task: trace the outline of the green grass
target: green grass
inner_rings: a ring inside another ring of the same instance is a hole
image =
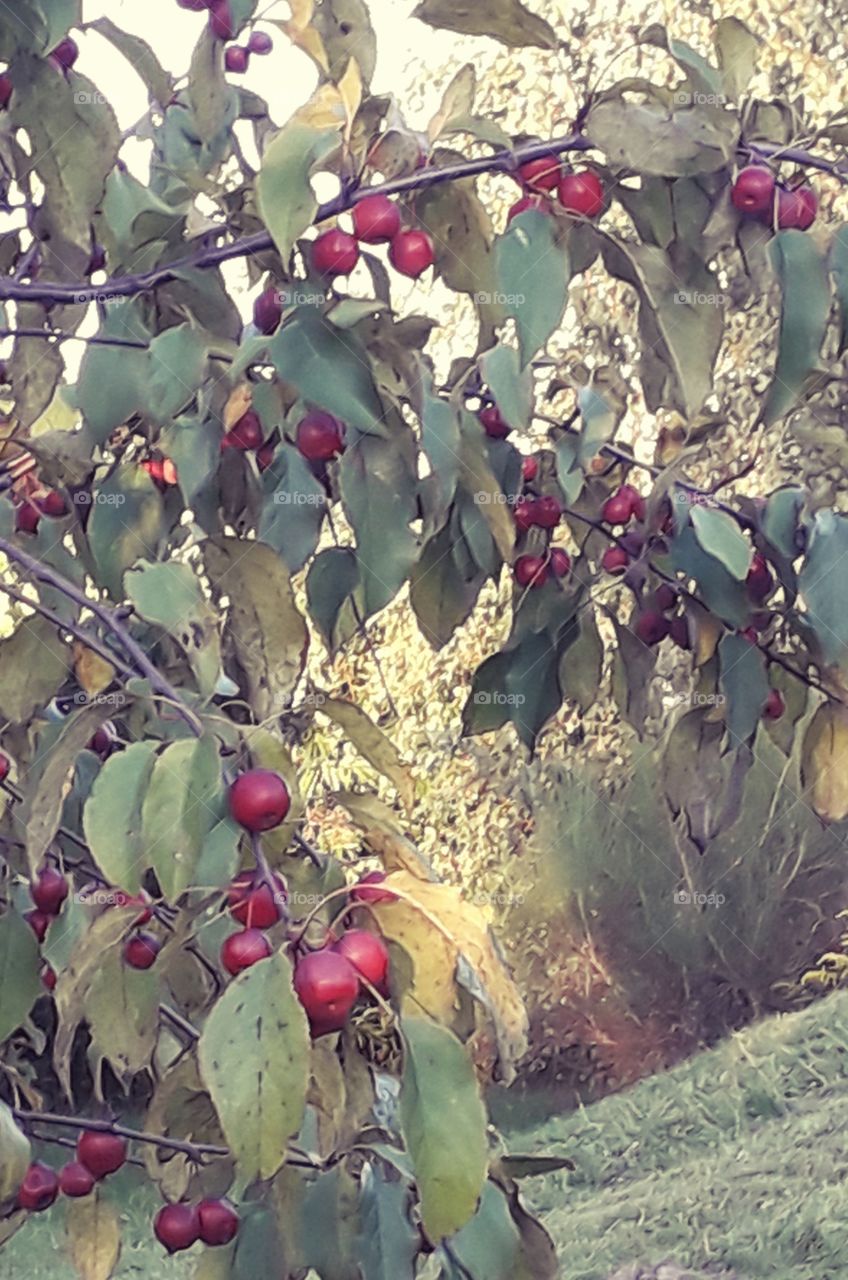
[[[537,1121],[538,1096],[522,1124],[515,1119],[506,1135],[511,1150],[569,1154],[577,1170],[525,1182],[525,1192],[558,1243],[564,1280],[603,1280],[624,1263],[655,1264],[668,1257],[689,1268],[711,1267],[713,1276],[730,1269],[742,1280],[847,1280],[848,1264],[848,992],[835,994],[802,1012],[768,1019],[680,1066],[577,1112]],[[151,1220],[161,1200],[142,1174],[132,1169],[109,1181],[106,1194],[121,1208],[123,1249],[114,1280],[189,1280],[196,1262],[194,1254],[169,1259],[151,1237]],[[0,1251],[0,1280],[79,1280],[68,1259],[64,1235],[64,1207],[58,1204],[49,1213],[33,1217]]]
[[[848,993],[832,996],[802,1012],[768,1019],[670,1071],[574,1113],[510,1132],[509,1148],[570,1154],[578,1169],[527,1184],[530,1199],[556,1240],[566,1280],[602,1280],[627,1261],[654,1265],[666,1258],[690,1268],[732,1269],[744,1280],[833,1280],[848,1276]]]

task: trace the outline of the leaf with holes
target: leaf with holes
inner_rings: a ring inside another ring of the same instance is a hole
[[[203,592],[197,575],[189,565],[172,561],[161,563],[142,562],[126,574],[124,580],[127,597],[140,617],[163,628],[183,649],[197,678],[199,690],[205,696],[211,695],[219,678],[221,666],[220,643],[217,627],[217,616]]]

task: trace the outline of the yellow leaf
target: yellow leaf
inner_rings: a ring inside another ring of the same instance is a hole
[[[74,670],[78,682],[89,696],[94,696],[104,691],[114,681],[115,669],[111,664],[79,641],[75,641],[73,646]]]
[[[230,395],[224,410],[223,419],[225,431],[229,431],[251,407],[252,400],[250,387],[249,383],[242,383],[234,389]]]
[[[338,86],[330,82],[325,82],[318,87],[311,97],[291,118],[314,129],[341,128],[346,125],[347,114],[345,105]]]
[[[66,1229],[71,1260],[82,1280],[109,1280],[117,1264],[120,1252],[120,1230],[117,1210],[113,1204],[101,1199],[99,1190],[85,1198],[69,1201],[66,1212]]]
[[[801,766],[802,783],[810,798],[814,810],[824,822],[838,822],[848,817],[848,708],[840,704],[829,702],[821,705],[816,712],[805,733],[802,749]]]
[[[362,98],[362,84],[360,67],[356,59],[351,58],[345,71],[338,84],[339,93],[346,113],[345,139],[349,140],[354,119],[359,109]]]
[[[329,71],[329,62],[323,42],[319,34],[311,24],[314,10],[314,0],[290,0],[291,19],[285,20],[272,20],[275,25],[288,37],[295,46],[303,50],[325,74]]]
[[[422,1009],[440,1021],[450,1026],[458,1009],[457,975],[488,1015],[495,1031],[500,1059],[500,1076],[508,1082],[514,1076],[514,1065],[527,1047],[527,1015],[521,997],[497,950],[487,920],[478,907],[465,900],[457,888],[443,883],[424,881],[405,870],[389,873],[384,885],[400,895],[399,901],[374,904],[373,911],[386,938],[396,941],[410,956],[414,969],[414,982],[404,1001],[404,1011],[421,1014]]]

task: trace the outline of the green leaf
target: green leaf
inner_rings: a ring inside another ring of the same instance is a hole
[[[282,260],[285,264],[296,241],[311,224],[318,206],[310,179],[317,166],[339,143],[339,128],[317,129],[295,120],[281,130],[266,149],[256,184],[256,194],[260,216],[272,237]]]
[[[830,292],[826,266],[815,240],[802,231],[788,230],[776,234],[768,246],[771,261],[782,287],[782,305],[778,355],[774,377],[762,413],[762,420],[770,426],[787,413],[798,401],[807,378],[817,365],[830,311]]]
[[[83,830],[94,860],[109,882],[131,893],[138,893],[145,865],[146,848],[142,837],[141,811],[154,765],[156,744],[148,741],[134,743],[109,757],[99,771],[83,813]]]
[[[322,0],[321,6],[316,6],[313,22],[326,51],[330,77],[338,84],[352,57],[358,62],[364,86],[370,84],[375,69],[377,53],[376,38],[371,22],[368,5],[362,0]]]
[[[104,443],[112,431],[135,413],[141,405],[148,371],[148,355],[146,350],[127,347],[121,349],[118,357],[114,347],[88,344],[82,359],[76,393],[76,400],[89,428],[98,443]],[[109,303],[97,337],[137,341],[146,339],[147,335],[141,314],[141,303],[136,299]]]
[[[457,1232],[473,1215],[486,1178],[488,1158],[485,1113],[472,1063],[463,1045],[449,1030],[427,1019],[411,1017],[402,1019],[405,1052],[400,1097],[400,1122],[405,1144],[412,1159],[421,1207],[422,1225],[429,1239],[434,1243]]]
[[[532,374],[520,365],[518,351],[502,342],[481,356],[479,362],[481,375],[488,387],[502,416],[512,429],[525,430],[531,421],[534,403]]]
[[[217,628],[217,616],[203,592],[196,571],[188,565],[172,561],[161,563],[142,561],[136,568],[127,572],[124,579],[126,595],[140,617],[163,628],[180,646],[188,658],[196,677],[200,691],[204,696],[212,696],[221,671],[220,639]]]
[[[460,498],[470,499],[484,518],[502,559],[508,562],[512,560],[516,531],[508,500],[512,495],[505,494],[500,481],[492,466],[492,456],[487,439],[477,419],[466,412],[462,414],[461,463],[461,483]],[[485,569],[487,564],[477,561],[478,568]]]
[[[635,730],[641,741],[644,734],[651,683],[656,668],[656,651],[642,642],[629,627],[613,618],[613,624],[616,636],[616,648],[613,656],[612,687],[613,699],[622,716]]]
[[[427,381],[421,400],[420,416],[421,426],[421,445],[430,465],[431,477],[425,482],[428,501],[427,506],[430,526],[436,528],[441,526],[455,494],[460,464],[460,412],[453,403],[433,394]]]
[[[182,418],[160,432],[159,444],[164,454],[173,461],[177,469],[179,487],[187,505],[191,505],[216,473],[220,458],[220,429],[209,421]]]
[[[777,489],[770,494],[761,521],[763,534],[772,546],[789,562],[798,558],[799,550],[797,539],[800,515],[806,500],[805,490],[792,484]]]
[[[719,687],[727,703],[724,719],[734,745],[746,742],[756,730],[769,693],[769,682],[767,677],[764,656],[757,646],[753,645],[742,635],[729,634],[722,637],[718,647],[720,668]]]
[[[311,565],[307,576],[306,587],[309,613],[322,635],[331,655],[335,654],[360,627],[356,599],[359,588],[359,571],[356,556],[351,550],[343,548],[331,548],[320,552]]]
[[[708,609],[734,628],[744,627],[747,623],[749,612],[749,601],[743,584],[727,570],[723,564],[703,550],[696,538],[694,530],[687,526],[672,541],[672,561],[674,568],[694,580],[699,590],[699,594]]]
[[[107,589],[115,600],[124,600],[124,572],[139,560],[155,556],[166,530],[162,497],[145,471],[136,467],[120,466],[93,493],[93,508],[87,530],[88,542],[94,561],[97,581]]]
[[[158,1035],[161,976],[155,969],[144,972],[125,964],[121,950],[117,948],[106,952],[85,998],[85,1013],[92,1039],[89,1054],[90,1060],[107,1059],[120,1080],[129,1082],[136,1073],[150,1066]]]
[[[212,142],[225,130],[231,127],[235,119],[237,110],[237,95],[226,79],[224,72],[224,57],[222,45],[208,25],[203,30],[194,50],[191,64],[187,96],[196,133],[201,141]]]
[[[518,0],[421,0],[412,16],[432,26],[471,35],[488,36],[512,48],[530,46],[552,50],[557,48],[559,43],[556,33],[547,21],[531,12]]]
[[[664,49],[673,57],[685,74],[688,82],[696,93],[718,101],[721,80],[719,71],[686,42],[669,37],[665,28],[658,23],[648,28],[642,35],[643,40]],[[675,95],[678,102],[681,95]]]
[[[10,907],[0,918],[0,1043],[6,1040],[10,1034],[24,1023],[35,1001],[42,992],[39,976],[40,960],[37,941],[31,928],[19,913]]]
[[[475,1214],[450,1242],[451,1254],[459,1261],[470,1280],[514,1280],[518,1264],[520,1248],[520,1235],[511,1216],[505,1195],[494,1182],[487,1180],[483,1188],[479,1206]]]
[[[559,667],[559,681],[564,695],[568,700],[575,701],[584,713],[598,701],[603,666],[604,650],[593,608],[585,608],[579,616],[580,633],[578,637],[564,654]]]
[[[284,442],[278,446],[273,461],[263,476],[264,500],[257,536],[275,550],[282,557],[292,574],[299,572],[316,549],[327,506],[324,491],[298,450]]]
[[[463,730],[466,735],[488,732],[510,722],[514,724],[521,741],[532,748],[541,729],[561,706],[562,698],[559,682],[560,654],[548,631],[530,630],[504,651],[486,659],[474,673],[471,692],[463,710]]]
[[[383,408],[376,391],[366,352],[356,335],[350,332],[341,333],[325,321],[317,309],[302,306],[294,313],[268,345],[270,357],[280,377],[293,386],[305,400],[326,410],[348,424],[364,432],[383,433]]]
[[[64,680],[71,658],[71,650],[59,637],[55,626],[39,616],[22,619],[11,636],[0,641],[0,714],[13,723],[23,723],[29,720],[35,711],[48,703]]]
[[[376,725],[362,708],[353,703],[323,695],[317,705],[319,711],[340,726],[349,740],[370,764],[393,783],[407,808],[411,808],[415,797],[414,781],[409,767],[404,761],[391,739]]]
[[[719,561],[733,577],[741,582],[746,576],[751,564],[752,548],[732,516],[721,510],[701,505],[694,505],[691,509],[691,519],[698,542],[704,551]]]
[[[230,599],[226,631],[243,674],[249,702],[259,720],[282,713],[291,705],[291,697],[304,668],[309,640],[306,621],[297,607],[288,570],[279,555],[265,543],[244,541],[234,538],[223,538],[206,544],[205,555],[206,563],[215,592]]]
[[[195,398],[207,369],[208,339],[187,323],[169,329],[154,338],[150,345],[148,357],[148,368],[143,387],[141,407],[154,423],[165,425]]]
[[[216,801],[221,789],[221,772],[216,738],[209,735],[202,738],[178,741],[167,747],[156,759],[142,806],[142,834],[145,860],[155,871],[164,896],[172,903],[191,885],[207,833],[217,820]]]
[[[201,1074],[215,1105],[228,1144],[234,1153],[242,1180],[273,1177],[285,1161],[288,1140],[301,1128],[309,1076],[309,1036],[305,1013],[293,990],[291,964],[280,951],[243,972],[230,983],[209,1014],[201,1036],[198,1053]]]
[[[415,1262],[420,1248],[420,1239],[410,1220],[410,1199],[408,1187],[401,1181],[388,1181],[382,1176],[378,1166],[369,1163],[363,1168],[359,1211],[360,1221],[360,1235],[357,1242],[359,1259],[364,1280],[413,1280],[415,1273]]]
[[[830,247],[828,260],[829,268],[834,278],[836,294],[840,312],[840,326],[839,355],[843,353],[848,345],[848,224],[842,224],[835,229]]]
[[[31,1150],[29,1141],[25,1135],[18,1127],[9,1108],[4,1102],[0,1101],[0,1205],[11,1200],[23,1179],[31,1160]]]
[[[62,810],[68,782],[78,757],[100,725],[108,718],[109,710],[108,704],[100,703],[86,707],[67,717],[61,727],[61,731],[51,745],[37,780],[28,775],[26,807],[26,833],[27,857],[31,873],[35,875],[56,835],[62,816]]]
[[[36,338],[17,338],[14,342],[6,376],[15,390],[15,415],[22,429],[30,427],[49,407],[64,371],[64,365],[60,346]],[[18,303],[16,310],[16,327],[42,329],[46,316],[45,309],[39,304]]]
[[[690,176],[717,171],[731,163],[739,136],[739,125],[736,117],[717,105],[684,106],[670,112],[667,107],[652,103],[635,103],[619,95],[599,98],[588,112],[584,127],[585,134],[606,156],[611,167],[632,169],[635,173],[667,177]]]
[[[298,1261],[311,1268],[324,1280],[361,1280],[362,1274],[356,1260],[357,1233],[360,1229],[358,1184],[346,1165],[337,1165],[309,1181],[298,1215],[302,1256]],[[396,1280],[407,1280],[402,1271]]]
[[[400,441],[365,436],[353,447],[349,447],[342,456],[339,469],[342,502],[355,534],[363,617],[369,618],[392,600],[409,574],[416,557],[416,539],[409,525],[417,516],[417,479]]]
[[[526,367],[560,325],[565,307],[570,271],[567,252],[557,239],[557,224],[553,218],[536,210],[530,210],[513,219],[506,232],[496,241],[495,252],[497,286],[507,314],[515,319],[519,342],[522,367]]]
[[[731,16],[718,19],[715,28],[713,38],[722,74],[722,85],[725,95],[735,102],[744,92],[756,69],[759,43],[756,37],[740,19]]]
[[[471,294],[487,328],[501,320],[503,311],[494,298],[496,290],[493,228],[488,211],[478,195],[473,180],[461,180],[446,184],[434,184],[420,193],[416,201],[416,212],[422,224],[433,235],[436,272],[450,289]]]
[[[799,577],[799,590],[806,606],[805,619],[812,628],[821,647],[825,662],[848,670],[848,518],[826,509],[816,512],[808,538],[807,553]]]
[[[123,30],[105,16],[88,23],[88,29],[96,31],[111,42],[144,81],[152,97],[164,108],[170,101],[173,95],[173,79],[163,68],[149,44],[137,36]]]
[[[40,201],[39,237],[49,246],[51,278],[74,279],[73,264],[80,254],[90,252],[90,224],[103,196],[105,181],[116,162],[121,134],[114,112],[93,83],[75,71],[62,77],[47,58],[20,54],[10,68],[15,89],[9,109],[14,127],[25,129],[29,137],[34,170],[44,185],[46,198]]]
[[[486,576],[480,572],[467,579],[460,572],[451,553],[454,545],[449,523],[434,537],[426,543],[411,573],[410,602],[423,635],[435,649],[442,648],[471,613]]]

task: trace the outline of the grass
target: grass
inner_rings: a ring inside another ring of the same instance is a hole
[[[564,1280],[603,1280],[624,1263],[656,1264],[668,1257],[689,1268],[709,1268],[712,1276],[735,1274],[741,1280],[840,1280],[848,1278],[848,991],[824,999],[802,1012],[767,1019],[670,1071],[574,1113],[537,1120],[538,1097],[522,1122],[514,1115],[506,1136],[511,1150],[569,1154],[577,1170],[528,1181],[524,1190],[558,1243]],[[196,1263],[195,1252],[169,1259],[152,1238],[151,1220],[161,1200],[140,1172],[129,1170],[109,1181],[108,1195],[121,1209],[123,1248],[113,1280],[188,1280]],[[62,1205],[34,1217],[0,1250],[0,1280],[79,1280],[66,1253]]]
[[[848,993],[839,993],[802,1012],[769,1018],[668,1072],[572,1114],[514,1130],[507,1135],[511,1149],[568,1153],[576,1162],[576,1170],[527,1183],[531,1201],[557,1242],[567,1280],[604,1280],[623,1263],[656,1264],[667,1258],[689,1268],[708,1268],[711,1275],[735,1273],[744,1280],[844,1280],[848,1273],[848,1215],[845,1211],[848,1176]]]

